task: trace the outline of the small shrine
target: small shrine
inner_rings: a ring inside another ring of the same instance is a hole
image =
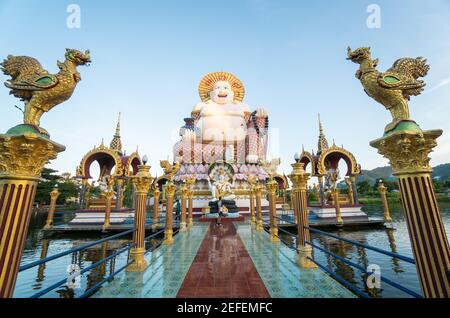
[[[367,218],[367,215],[361,211],[361,205],[358,204],[358,198],[355,180],[357,175],[361,175],[361,166],[357,162],[353,154],[343,147],[338,147],[333,140],[333,146],[329,146],[328,142],[323,131],[323,127],[319,117],[319,128],[318,147],[316,153],[303,150],[301,154],[296,156],[296,160],[304,164],[305,170],[311,173],[311,177],[316,177],[318,182],[315,186],[318,196],[318,204],[309,204],[309,211],[314,213],[319,218],[336,218],[335,205],[333,200],[332,190],[337,188],[337,183],[340,177],[339,164],[342,159],[346,163],[346,168],[344,180],[347,186],[347,195],[339,194],[338,196],[343,218]]]
[[[122,145],[120,131],[120,113],[115,133],[110,143],[109,147],[104,145],[103,139],[99,147],[95,146],[92,150],[85,154],[76,170],[76,178],[82,179],[82,187],[80,191],[80,206],[82,210],[104,210],[106,205],[104,193],[108,190],[113,190],[114,194],[111,200],[111,205],[112,209],[119,210],[124,209],[123,204],[123,195],[126,188],[126,179],[131,176],[136,175],[138,170],[138,165],[142,165],[142,160],[137,150],[129,155],[122,151]],[[89,180],[93,178],[91,174],[91,167],[94,162],[98,162],[100,170],[99,178],[89,183]],[[95,182],[99,183],[101,194],[99,198],[93,198],[91,192]]]
[[[176,184],[180,185],[187,179],[195,177],[194,194],[194,214],[201,214],[203,209],[215,209],[214,201],[219,197],[227,198],[227,208],[229,213],[249,213],[249,193],[250,189],[249,178],[255,177],[258,182],[264,183],[268,179],[267,167],[276,162],[269,163],[266,158],[268,141],[269,115],[263,107],[253,110],[244,102],[245,90],[244,86],[240,79],[230,73],[224,72],[216,72],[205,75],[199,84],[198,90],[201,101],[192,109],[191,116],[184,119],[184,124],[180,129],[179,134],[181,138],[173,147],[174,160],[180,163],[181,167],[174,179]],[[263,195],[262,209],[267,211],[269,204]]]

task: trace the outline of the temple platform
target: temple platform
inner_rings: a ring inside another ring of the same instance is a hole
[[[105,213],[104,210],[90,209],[85,210],[79,210],[75,212],[75,217],[69,223],[70,226],[87,225],[103,225],[105,217]],[[127,209],[111,209],[110,220],[111,225],[120,225],[133,224],[134,220],[134,210],[126,208]]]
[[[313,205],[308,207],[309,212],[314,214],[318,218],[326,220],[327,219],[336,219],[336,211],[334,205]],[[366,213],[362,211],[362,205],[341,205],[340,207],[341,211],[341,215],[343,219],[349,218],[354,219],[362,219],[360,220],[369,219]]]

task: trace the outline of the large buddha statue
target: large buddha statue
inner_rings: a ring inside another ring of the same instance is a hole
[[[244,87],[240,80],[230,73],[220,72],[207,74],[201,81],[199,87],[201,102],[196,105],[191,114],[192,118],[185,119],[186,124],[181,131],[182,141],[175,145],[175,158],[182,163],[212,163],[220,160],[233,163],[258,163],[259,159],[264,160],[267,146],[267,131],[268,125],[267,112],[262,107],[251,113],[249,105],[243,103]]]
[[[239,215],[240,211],[248,214],[249,208],[249,202],[248,191],[251,186],[247,180],[254,177],[262,183],[269,177],[263,166],[267,160],[266,156],[268,140],[268,116],[266,110],[262,108],[253,109],[243,101],[245,92],[242,82],[232,74],[225,72],[208,73],[200,82],[198,89],[201,101],[193,107],[190,117],[184,119],[185,125],[181,127],[180,134],[181,140],[174,145],[174,161],[180,162],[180,169],[174,177],[174,182],[180,186],[186,178],[195,178],[194,189],[193,213],[201,213],[202,209],[209,206],[211,212],[218,211],[218,200],[220,196],[222,205],[228,209],[228,215]],[[264,197],[261,204],[264,209],[268,209],[268,201]]]

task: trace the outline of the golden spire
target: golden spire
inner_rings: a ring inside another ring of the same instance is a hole
[[[318,114],[319,128],[319,134],[318,147],[318,151],[317,153],[319,154],[324,150],[328,148],[328,142],[323,132],[323,129],[322,124],[320,118],[320,114]]]
[[[117,124],[116,131],[112,140],[110,144],[110,148],[118,152],[122,152],[122,147],[120,133],[120,117],[121,113],[119,112],[118,120]]]

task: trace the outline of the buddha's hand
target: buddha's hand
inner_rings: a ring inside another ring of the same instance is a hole
[[[264,108],[257,108],[256,112],[256,116],[262,118],[266,118],[268,117],[268,113],[266,109]]]

